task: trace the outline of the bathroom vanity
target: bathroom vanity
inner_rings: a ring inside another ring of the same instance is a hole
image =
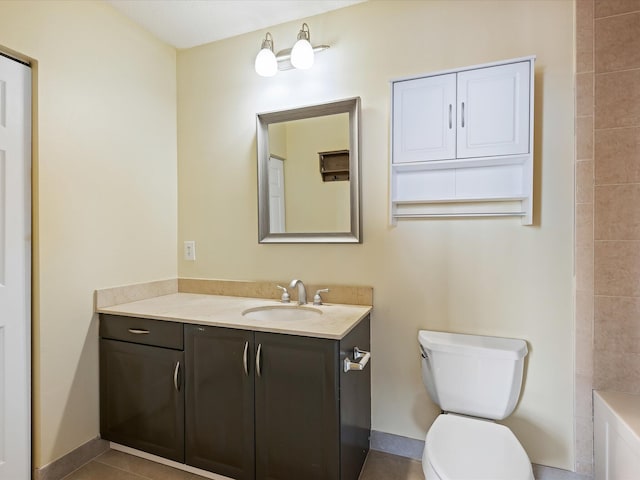
[[[368,451],[370,430],[370,370],[361,351],[370,351],[370,306],[326,305],[315,307],[317,315],[303,320],[288,319],[268,321],[241,314],[253,310],[267,310],[283,306],[277,300],[182,293],[177,293],[100,309],[100,396],[101,434],[104,439],[183,464],[238,480],[261,479],[357,480]],[[289,313],[298,307],[293,305],[284,312]]]

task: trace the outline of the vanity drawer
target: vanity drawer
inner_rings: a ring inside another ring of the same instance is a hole
[[[183,323],[123,316],[106,314],[100,314],[100,337],[147,345],[183,350]]]

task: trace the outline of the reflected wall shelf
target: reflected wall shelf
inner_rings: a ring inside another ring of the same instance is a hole
[[[392,223],[404,218],[520,216],[524,225],[532,225],[533,163],[533,101],[534,57],[522,58],[392,81],[391,184],[391,199],[390,214]]]

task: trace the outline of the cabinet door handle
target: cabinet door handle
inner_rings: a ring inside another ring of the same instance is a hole
[[[462,102],[461,107],[461,127],[464,128],[465,126],[465,104],[466,103]]]
[[[180,391],[179,376],[180,368],[180,364],[179,360],[176,364],[174,371],[173,379],[175,390],[179,392]]]
[[[449,104],[449,129],[452,129],[452,104]]]
[[[149,330],[143,329],[132,328],[128,329],[128,331],[133,334],[149,334],[150,332]]]
[[[243,356],[243,364],[245,375],[247,376],[249,375],[248,368],[248,350],[249,344],[248,340],[245,344]]]
[[[259,378],[260,376],[261,378],[261,344],[259,344],[257,349],[256,356],[256,372]]]

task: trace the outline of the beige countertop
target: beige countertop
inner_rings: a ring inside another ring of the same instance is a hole
[[[372,306],[333,304],[325,304],[320,306],[308,305],[321,311],[323,313],[310,319],[296,320],[253,320],[242,315],[243,311],[254,308],[272,306],[297,307],[296,303],[287,304],[271,299],[189,293],[171,293],[141,300],[95,308],[98,313],[128,316],[241,329],[332,339],[341,339],[371,312]]]

